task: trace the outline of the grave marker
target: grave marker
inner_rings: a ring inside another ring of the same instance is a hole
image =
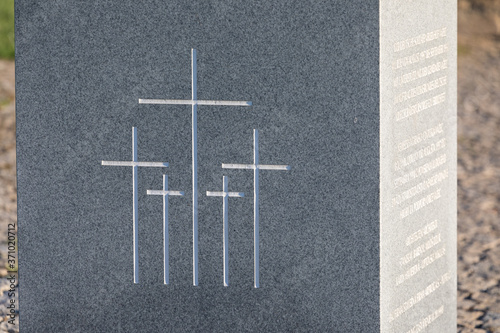
[[[172,1],[162,2],[120,1],[51,1],[17,0],[16,5],[16,107],[19,243],[20,323],[22,332],[245,332],[452,332],[456,327],[456,0],[306,1]],[[220,237],[220,207],[204,193],[219,187],[221,177],[231,177],[231,187],[253,195],[231,202],[231,223],[224,224],[227,237]],[[167,206],[166,195],[181,194],[165,187],[158,191],[167,163],[138,161],[168,161],[169,186],[192,198]],[[141,129],[140,152],[133,134],[133,159],[120,161],[130,153],[129,128]],[[221,261],[227,269],[230,256],[231,285],[220,285]],[[133,167],[133,193],[127,169],[101,165]],[[148,193],[165,196],[163,209]],[[166,224],[158,223],[162,213]]]

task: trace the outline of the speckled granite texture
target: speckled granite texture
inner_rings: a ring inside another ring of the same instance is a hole
[[[380,331],[380,134],[379,1],[162,1],[69,1],[47,2],[20,0],[16,2],[16,76],[20,307],[21,332],[370,332]],[[132,168],[101,166],[101,160],[131,160],[131,127],[138,127],[138,161],[166,161],[170,189],[185,191],[186,197],[170,199],[170,286],[163,285],[162,228],[162,198],[145,194],[148,189],[161,189],[163,169],[138,168],[140,284],[133,284],[132,231]],[[138,98],[191,99],[191,48],[197,49],[198,100],[252,100],[252,107],[202,106],[198,108],[199,242],[199,287],[192,286],[191,107],[184,105],[139,105]],[[260,129],[260,164],[290,164],[291,171],[260,172],[260,289],[253,288],[253,178],[250,170],[223,170],[220,163],[252,163],[252,129]],[[221,191],[223,174],[230,177],[229,191],[245,192],[245,198],[229,201],[230,286],[222,286],[222,201],[204,196],[206,191]]]

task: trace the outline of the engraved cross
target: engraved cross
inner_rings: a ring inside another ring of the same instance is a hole
[[[139,104],[145,104],[192,105],[192,182],[193,191],[192,195],[193,207],[193,285],[198,286],[198,181],[197,148],[197,106],[200,105],[223,106],[250,106],[253,104],[249,101],[232,101],[210,100],[198,100],[197,95],[197,71],[196,50],[192,48],[191,53],[192,81],[191,89],[192,93],[192,97],[190,100],[170,99],[139,99]]]
[[[168,196],[184,196],[184,192],[178,191],[174,191],[168,190],[168,175],[163,175],[163,190],[148,190],[147,193],[149,195],[159,195],[163,196],[163,237],[164,271],[164,284],[169,284],[169,245],[168,222]]]
[[[229,179],[227,176],[223,176],[223,188],[222,192],[215,192],[207,191],[206,194],[207,196],[218,197],[223,197],[223,280],[224,286],[228,286],[229,264],[229,258],[228,249],[229,245],[228,240],[228,224],[229,214],[228,197],[244,197],[244,193],[238,192],[228,192],[228,183]]]
[[[259,164],[258,130],[254,129],[253,135],[254,143],[254,164],[222,164],[222,168],[231,169],[248,169],[254,171],[254,287],[259,289],[259,170],[281,170],[283,171],[292,169],[287,165],[269,165]]]
[[[132,180],[133,188],[133,251],[134,273],[134,283],[139,283],[138,247],[138,167],[168,167],[168,163],[164,162],[138,162],[137,151],[137,127],[132,127],[132,161],[103,161],[100,163],[104,166],[128,166],[133,168],[133,176]]]

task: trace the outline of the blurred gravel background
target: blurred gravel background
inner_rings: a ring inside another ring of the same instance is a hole
[[[458,332],[500,332],[500,191],[499,187],[500,173],[500,0],[458,0],[459,12],[458,67],[458,201]],[[0,332],[18,332],[6,320],[9,283],[6,279],[7,273],[7,227],[9,223],[16,223],[15,138],[15,116],[14,61],[0,60]]]
[[[500,224],[499,216],[500,188],[500,62],[500,0],[459,0],[458,77],[458,309],[458,332],[500,332]]]
[[[14,62],[7,60],[0,60],[0,331],[7,332],[18,332],[18,323],[17,319],[15,327],[6,321],[10,319],[7,315],[7,306],[9,301],[8,292],[10,288],[10,283],[6,278],[8,274],[7,268],[7,256],[8,252],[7,241],[7,231],[9,223],[16,223],[17,219],[16,180],[15,123],[15,87]],[[16,305],[18,305],[16,296]]]

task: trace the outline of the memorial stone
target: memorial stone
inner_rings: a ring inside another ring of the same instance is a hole
[[[16,0],[16,77],[20,307],[21,332],[453,332],[456,328],[456,0],[249,1],[52,1]]]

